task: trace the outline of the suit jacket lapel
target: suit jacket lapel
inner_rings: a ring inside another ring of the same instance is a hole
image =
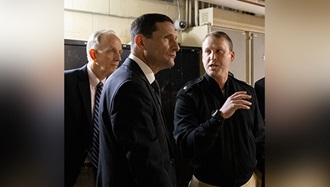
[[[91,97],[90,93],[89,80],[87,70],[87,65],[86,65],[82,67],[80,71],[80,75],[79,75],[80,80],[78,83],[78,85],[84,107],[86,113],[88,118],[89,124],[92,124],[92,120],[91,105]]]
[[[161,101],[159,97],[157,96],[148,80],[144,74],[142,70],[138,64],[134,61],[133,60],[128,58],[124,63],[126,65],[130,68],[134,70],[140,78],[144,81],[147,86],[149,93],[151,94],[155,105],[158,106],[159,112],[161,109]]]
[[[172,155],[174,155],[174,151],[169,137],[167,128],[165,115],[162,109],[161,102],[161,100],[154,91],[151,85],[148,80],[144,74],[142,70],[136,62],[129,58],[128,57],[124,63],[126,65],[130,68],[131,68],[138,71],[135,71],[139,76],[147,85],[148,90],[152,96],[154,103],[157,109],[159,118],[162,119],[162,123],[161,125],[165,134],[167,141],[168,146],[170,151]]]

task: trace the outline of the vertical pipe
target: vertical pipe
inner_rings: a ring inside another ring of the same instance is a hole
[[[194,13],[195,21],[194,25],[196,26],[199,26],[199,19],[198,21],[199,13],[199,1],[198,0],[194,0],[195,4],[194,8],[195,12],[194,10],[195,15]]]
[[[178,19],[181,20],[181,14],[180,5],[179,1],[181,0],[177,0],[177,4],[178,14]]]
[[[188,26],[189,28],[191,25],[191,0],[186,0],[186,13],[187,17],[186,18]]]
[[[251,85],[252,85],[252,78],[253,74],[252,65],[252,33],[249,31],[245,31],[246,35],[246,82]]]

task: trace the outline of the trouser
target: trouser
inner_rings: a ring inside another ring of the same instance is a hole
[[[261,187],[261,176],[259,171],[254,171],[250,179],[244,184],[240,187]],[[193,175],[191,180],[188,185],[188,187],[219,187],[221,186],[216,186],[205,183],[199,180]]]
[[[96,168],[92,166],[92,164],[85,165],[87,166],[82,167],[80,171],[80,173],[77,179],[75,185],[74,183],[74,187],[95,187],[96,185]]]

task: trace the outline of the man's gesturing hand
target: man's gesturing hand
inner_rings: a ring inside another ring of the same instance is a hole
[[[235,92],[234,94],[227,98],[226,102],[224,104],[221,108],[220,110],[224,119],[226,119],[233,115],[236,110],[239,109],[250,109],[250,105],[251,107],[252,103],[246,100],[253,98],[252,97],[252,96],[247,94],[247,92],[245,91],[237,91],[239,92]]]

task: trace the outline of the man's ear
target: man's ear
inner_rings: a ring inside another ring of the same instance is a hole
[[[139,48],[144,47],[143,35],[139,34],[137,35],[136,35],[134,39],[135,41],[134,40],[135,43]]]
[[[89,52],[90,57],[92,58],[95,63],[96,61],[96,56],[95,55],[96,51],[94,49],[90,49]]]
[[[235,56],[235,52],[233,51],[231,51],[231,62],[234,60]]]

